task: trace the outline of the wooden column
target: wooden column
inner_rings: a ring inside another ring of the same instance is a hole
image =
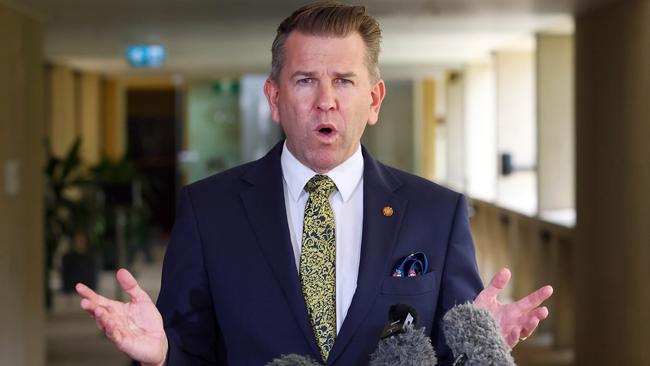
[[[101,128],[100,91],[101,80],[98,74],[91,73],[83,73],[79,75],[78,84],[78,97],[77,102],[79,121],[79,134],[82,138],[81,155],[83,162],[89,164],[96,164],[100,159],[102,144],[101,138],[102,134]]]
[[[536,71],[537,148],[538,202],[538,211],[572,209],[575,204],[574,191],[575,185],[574,140],[574,44],[572,35],[554,34],[537,34]]]
[[[577,281],[576,357],[577,365],[650,365],[650,1],[619,1],[579,15],[576,20],[576,95],[577,177],[576,181],[577,219],[577,246],[576,259]]]
[[[103,146],[103,154],[107,157],[113,160],[118,160],[122,158],[126,152],[126,141],[127,137],[126,128],[126,107],[124,86],[119,80],[108,79],[103,83],[102,90],[103,137],[104,137]]]
[[[43,161],[45,156],[43,141],[45,131],[43,99],[44,91],[44,73],[42,25],[29,17],[7,8],[0,3],[0,43],[2,51],[0,58],[0,307],[0,365],[33,366],[43,365],[45,361],[45,347],[44,343],[45,319],[43,290],[44,284],[43,203],[44,199]]]
[[[73,144],[75,139],[78,135],[77,119],[78,111],[77,112],[76,84],[75,75],[73,70],[63,65],[55,65],[50,68],[48,73],[49,83],[49,136],[54,155],[61,157],[65,156]]]

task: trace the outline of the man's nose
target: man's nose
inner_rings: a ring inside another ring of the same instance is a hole
[[[330,85],[327,83],[320,83],[318,90],[318,94],[316,102],[316,108],[323,111],[327,111],[332,110],[336,108],[336,98],[335,91],[332,85]]]

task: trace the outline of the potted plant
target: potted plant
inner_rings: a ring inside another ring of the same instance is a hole
[[[80,154],[81,139],[77,138],[63,158],[55,156],[48,141],[46,141],[47,162],[45,167],[46,183],[46,203],[45,207],[46,235],[46,306],[51,309],[52,295],[49,286],[49,274],[53,267],[56,253],[63,250],[60,243],[68,243],[62,258],[61,274],[64,292],[72,292],[76,282],[82,282],[93,288],[97,281],[97,275],[100,268],[113,270],[119,265],[130,265],[134,256],[137,242],[142,242],[149,222],[150,212],[142,196],[145,179],[138,175],[134,163],[126,158],[116,161],[105,158],[95,165],[88,168],[84,167]]]
[[[79,154],[81,140],[77,138],[62,159],[56,156],[52,151],[50,143],[46,139],[46,163],[44,171],[46,177],[45,198],[45,247],[46,259],[45,268],[46,304],[47,308],[51,308],[52,302],[52,295],[49,285],[49,276],[54,264],[54,258],[61,243],[65,242],[73,243],[67,251],[75,251],[82,248],[74,242],[82,239],[91,224],[91,217],[89,208],[84,198],[88,184]],[[87,255],[86,260],[91,258],[90,248],[84,248],[80,254]],[[97,280],[87,281],[92,286]],[[64,289],[70,290],[68,286],[64,285]]]

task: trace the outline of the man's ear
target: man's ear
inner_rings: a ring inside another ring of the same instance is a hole
[[[271,112],[271,117],[274,123],[279,123],[280,120],[278,104],[279,95],[280,89],[279,91],[279,86],[275,81],[268,77],[264,85],[264,93],[267,99]]]
[[[368,119],[368,125],[373,125],[377,123],[379,115],[381,104],[385,96],[386,91],[385,88],[385,84],[383,80],[379,80],[371,89],[371,96],[370,113]]]

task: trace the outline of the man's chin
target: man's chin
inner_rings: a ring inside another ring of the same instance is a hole
[[[311,158],[308,167],[320,174],[324,174],[330,171],[339,165],[343,162],[335,153],[318,153]]]

